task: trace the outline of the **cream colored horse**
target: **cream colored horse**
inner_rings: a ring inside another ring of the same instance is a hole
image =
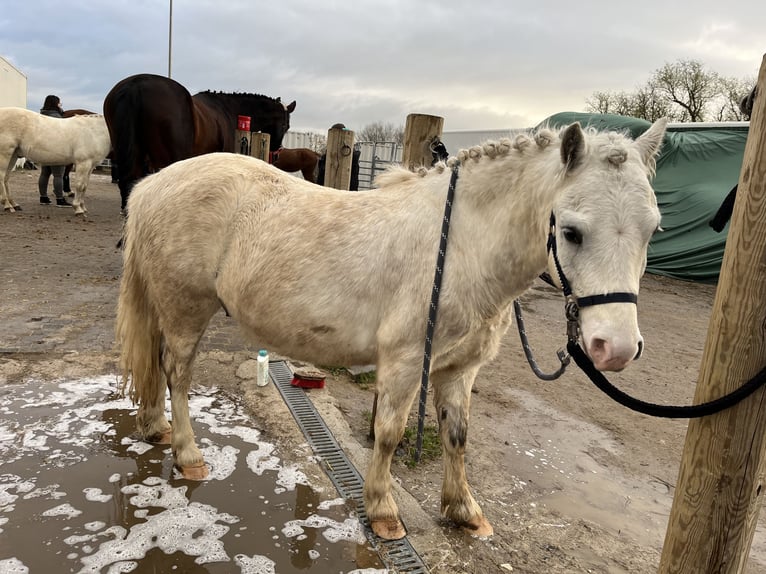
[[[83,115],[65,119],[46,116],[21,108],[0,108],[0,202],[5,210],[12,212],[20,208],[11,195],[8,184],[9,175],[18,157],[23,157],[37,164],[46,165],[75,165],[73,184],[75,195],[73,206],[77,215],[87,213],[84,198],[90,176],[94,168],[101,163],[110,151],[111,145],[108,131],[103,115]]]
[[[451,175],[444,163],[418,174],[398,168],[380,177],[380,189],[355,194],[312,185],[247,156],[215,153],[175,163],[139,182],[130,198],[116,332],[124,377],[138,403],[137,426],[142,438],[158,442],[170,438],[175,461],[187,478],[203,479],[208,472],[190,426],[187,397],[196,349],[211,317],[223,306],[248,334],[279,354],[323,365],[376,364],[378,401],[374,449],[364,488],[366,511],[376,534],[392,540],[406,535],[391,489],[390,463],[419,387],[424,337],[446,195]],[[562,132],[547,130],[462,151],[448,162],[459,170],[430,373],[444,457],[442,509],[446,517],[478,536],[494,532],[469,490],[464,465],[471,388],[479,368],[494,356],[509,324],[512,303],[550,263],[546,245],[551,211],[555,211],[559,259],[577,297],[616,291],[638,293],[649,240],[661,219],[649,180],[666,125],[660,120],[635,142],[618,133],[597,133],[574,124]],[[639,354],[642,342],[634,303],[613,303],[581,309],[583,344],[599,369],[623,369]],[[171,388],[173,429],[164,416],[165,383]]]

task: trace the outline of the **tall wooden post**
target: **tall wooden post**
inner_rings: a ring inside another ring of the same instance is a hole
[[[248,130],[241,130],[237,129],[235,132],[235,153],[246,155],[250,155],[252,138],[251,137],[251,132]]]
[[[327,142],[327,149],[325,166],[324,183],[325,186],[343,190],[349,190],[350,186],[352,162],[353,158],[354,132],[343,128],[332,128],[328,131]]]
[[[269,163],[270,139],[270,134],[263,132],[251,132],[251,146],[250,155]]]
[[[430,166],[433,158],[431,151],[431,146],[433,142],[441,137],[444,123],[444,119],[440,117],[422,114],[409,114],[406,119],[404,139],[403,158],[403,166],[412,171],[422,166]]]
[[[766,466],[766,389],[762,388],[737,405],[718,414],[690,421],[675,494],[659,568],[660,573],[728,574],[744,572],[761,504]],[[736,198],[695,396],[695,403],[711,400],[738,388],[766,365],[766,56],[763,57],[758,82],[758,96],[755,100]]]

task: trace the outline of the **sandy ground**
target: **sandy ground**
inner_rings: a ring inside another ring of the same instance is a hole
[[[629,411],[599,392],[574,365],[558,382],[539,382],[528,368],[514,326],[505,337],[499,356],[480,371],[473,394],[466,469],[473,491],[496,532],[486,541],[467,537],[439,518],[441,460],[428,460],[411,469],[401,458],[393,466],[398,498],[410,540],[432,572],[641,573],[657,571],[686,431],[685,421],[655,419]],[[37,204],[36,172],[14,172],[10,188],[25,210],[16,214],[0,214],[0,382],[15,382],[36,374],[51,376],[114,373],[118,351],[113,340],[114,311],[120,272],[120,253],[115,246],[121,227],[118,190],[106,174],[93,174],[87,197],[88,219],[77,218],[72,211]],[[623,390],[645,400],[669,404],[690,404],[699,368],[715,287],[650,276],[644,277],[638,312],[646,346],[643,358],[625,372],[609,378]],[[374,390],[356,384],[343,372],[330,376],[324,390],[312,390],[309,395],[357,467],[364,472],[373,445],[367,437]],[[217,315],[204,342],[195,373],[196,381],[243,388],[235,372],[258,346],[242,342],[234,325]],[[542,282],[523,297],[527,330],[541,366],[550,371],[555,365],[555,350],[566,343],[562,298]],[[262,393],[246,393],[254,417],[287,445],[303,443],[273,388]],[[766,538],[760,525],[753,543],[748,573],[766,572]],[[435,422],[430,412],[426,424]]]

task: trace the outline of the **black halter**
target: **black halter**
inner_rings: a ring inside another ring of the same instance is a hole
[[[555,215],[551,211],[547,249],[548,253],[552,253],[560,284],[567,301],[566,306],[566,315],[568,323],[567,332],[569,341],[577,341],[579,333],[579,308],[610,303],[630,303],[637,304],[637,295],[629,292],[617,292],[579,297],[573,297],[571,286],[563,270],[558,257],[555,231],[556,227]]]

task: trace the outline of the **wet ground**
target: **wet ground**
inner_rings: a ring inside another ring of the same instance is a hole
[[[103,376],[90,379],[52,381],[30,380],[25,384],[4,386],[0,392],[0,458],[3,462],[0,478],[0,572],[22,571],[37,572],[286,572],[351,572],[363,568],[382,568],[382,564],[368,543],[357,520],[334,490],[316,488],[298,466],[284,463],[277,455],[275,444],[264,441],[240,401],[219,389],[197,388],[190,404],[198,442],[212,471],[209,480],[202,482],[185,481],[175,469],[167,446],[154,446],[133,438],[135,409],[129,400],[118,397],[116,377]]]

